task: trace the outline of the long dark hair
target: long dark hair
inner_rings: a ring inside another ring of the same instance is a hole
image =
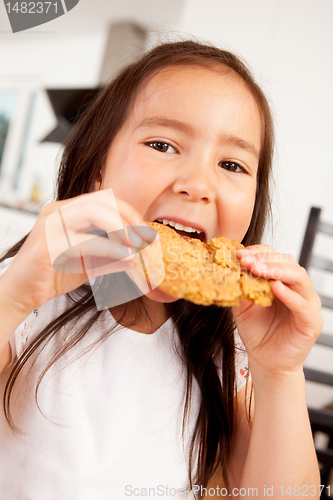
[[[57,200],[64,200],[92,191],[103,166],[112,141],[130,114],[135,99],[139,90],[147,80],[166,67],[193,65],[215,69],[219,67],[224,70],[237,75],[244,81],[257,103],[262,123],[262,141],[258,168],[256,198],[251,222],[242,244],[248,245],[260,242],[270,210],[269,182],[273,150],[273,125],[268,103],[263,93],[240,58],[229,52],[193,41],[181,41],[157,46],[139,60],[125,68],[117,77],[102,90],[76,125],[64,150],[57,183]],[[183,432],[185,427],[191,400],[191,390],[194,379],[198,382],[201,394],[200,407],[190,447],[189,460],[189,482],[199,484],[205,487],[218,469],[222,472],[224,482],[229,487],[227,468],[230,458],[234,427],[235,349],[234,335],[235,327],[231,309],[214,306],[200,306],[181,299],[164,305],[175,323],[182,347],[182,355],[187,372],[187,389],[184,405]],[[35,391],[36,401],[38,386],[45,373],[57,360],[79,342],[97,320],[103,311],[97,311],[90,285],[84,285],[67,294],[70,303],[67,310],[47,326],[19,357],[9,377],[4,394],[4,412],[11,429],[16,430],[10,411],[10,403],[13,386],[24,365],[33,353],[48,343],[66,325],[66,335],[59,344],[59,352],[48,364],[41,374]],[[136,313],[132,322],[126,322],[127,327],[138,323],[143,316],[148,314],[140,297],[124,305],[119,322],[125,321],[129,306]],[[134,285],[125,273],[115,273],[112,288],[117,294],[122,286],[129,288]],[[0,261],[15,255],[24,243],[28,234],[6,252]],[[70,325],[83,315],[88,320],[79,331],[71,332]],[[109,336],[112,330],[103,333],[98,342]],[[222,361],[222,374],[218,372],[217,360]]]

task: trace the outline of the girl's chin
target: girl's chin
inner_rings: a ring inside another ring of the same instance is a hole
[[[155,301],[159,302],[170,303],[179,300],[178,298],[173,297],[170,295],[162,291],[157,288],[155,288],[155,289],[144,295],[148,298]]]

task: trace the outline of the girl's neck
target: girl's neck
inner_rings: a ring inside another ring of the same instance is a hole
[[[152,334],[164,324],[170,316],[166,309],[164,303],[154,301],[144,296],[142,297],[149,319],[144,311],[143,312],[138,323],[134,324],[133,326],[129,326],[129,323],[135,319],[135,312],[134,308],[129,306],[125,317],[121,321],[121,317],[125,308],[125,305],[121,305],[108,309],[116,321],[123,326],[139,333],[146,334]]]

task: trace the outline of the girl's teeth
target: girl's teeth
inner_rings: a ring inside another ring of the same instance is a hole
[[[164,219],[163,220],[159,220],[159,222],[163,222],[164,225],[168,225],[174,227],[175,229],[182,230],[188,232],[194,232],[201,233],[201,231],[191,227],[187,226],[183,226],[182,224],[176,223],[173,221],[171,221]]]
[[[169,225],[173,227],[175,227],[176,223],[175,225],[175,222],[166,220],[164,218],[163,223],[165,225]]]

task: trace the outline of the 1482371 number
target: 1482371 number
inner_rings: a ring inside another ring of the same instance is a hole
[[[54,12],[57,13],[57,9],[58,5],[57,3],[49,2],[18,2],[18,1],[14,3],[10,2],[6,3],[7,13],[12,13],[10,12],[25,14],[35,14],[48,13],[50,8],[54,8]]]
[[[314,485],[310,486],[306,485],[301,486],[297,485],[292,486],[290,485],[288,487],[280,486],[279,488],[281,491],[281,496],[287,495],[291,496],[316,496],[321,495],[321,494],[324,489],[328,490],[325,492],[329,497],[330,495],[330,484],[329,486],[319,485],[318,486]]]

